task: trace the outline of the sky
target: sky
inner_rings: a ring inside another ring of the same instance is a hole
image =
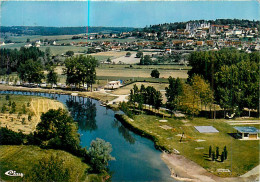
[[[213,20],[221,18],[231,18],[255,20],[260,20],[260,5],[259,1],[254,0],[250,1],[87,1],[84,2],[80,1],[29,1],[3,1],[1,2],[0,20],[1,26],[53,26],[57,27],[90,26],[125,27],[143,27],[156,24],[203,19],[208,20]]]

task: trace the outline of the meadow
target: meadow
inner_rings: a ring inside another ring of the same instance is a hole
[[[67,152],[59,150],[48,149],[42,149],[38,146],[14,145],[15,146],[7,145],[0,145],[0,164],[1,162],[0,171],[0,178],[5,181],[24,181],[24,178],[18,177],[9,176],[5,175],[5,171],[14,170],[18,173],[23,173],[25,176],[28,175],[35,165],[43,158],[48,158],[51,156],[58,156],[64,161],[63,164],[64,167],[69,169],[71,178],[69,181],[71,182],[80,181],[88,181],[86,182],[95,181],[102,181],[100,176],[95,174],[87,174],[86,171],[90,167],[79,158],[74,156]]]
[[[259,149],[260,145],[259,140],[249,140],[245,141],[236,139],[231,136],[232,133],[236,133],[233,125],[229,125],[224,119],[210,120],[212,119],[200,118],[188,119],[164,118],[163,123],[161,117],[143,114],[134,116],[134,121],[126,119],[129,124],[149,135],[153,135],[156,144],[163,147],[169,151],[174,152],[174,149],[178,150],[180,154],[195,162],[210,172],[223,177],[239,176],[250,170],[259,164]],[[227,160],[220,162],[220,157],[214,163],[209,156],[209,147],[211,146],[214,152],[218,146],[220,154],[222,151],[226,145],[228,153]],[[219,132],[217,133],[199,133],[193,126],[214,126]],[[219,173],[216,169],[228,169],[232,172],[224,173]],[[253,126],[259,129],[259,125],[244,125],[247,126]],[[180,141],[182,135],[184,136],[181,142]]]

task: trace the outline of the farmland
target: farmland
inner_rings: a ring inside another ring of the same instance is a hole
[[[43,98],[34,96],[25,96],[11,95],[9,99],[10,100],[6,100],[5,95],[0,95],[0,99],[1,107],[2,109],[4,105],[8,105],[8,101],[15,102],[16,106],[16,111],[13,113],[7,113],[10,112],[10,108],[7,106],[7,111],[2,112],[0,115],[0,126],[2,127],[6,127],[14,131],[18,132],[20,131],[26,134],[28,134],[36,129],[36,126],[40,120],[40,118],[41,114],[46,112],[50,109],[53,109],[64,108],[63,104],[57,101],[50,99]],[[28,115],[29,117],[30,114],[33,118],[29,119]]]

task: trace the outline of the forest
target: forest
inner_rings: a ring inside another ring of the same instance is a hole
[[[9,27],[5,26],[1,26],[0,28],[0,32],[3,33],[9,33],[21,35],[72,35],[86,33],[87,31],[87,27],[53,27],[33,26],[13,26]],[[131,31],[135,28],[127,27],[88,27],[88,33],[106,32],[107,33],[118,33]]]

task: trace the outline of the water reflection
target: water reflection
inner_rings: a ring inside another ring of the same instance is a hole
[[[122,135],[125,140],[126,141],[131,144],[135,144],[135,138],[131,135],[129,130],[122,125],[118,120],[114,119],[114,120],[111,124],[112,128],[118,128],[118,132]]]
[[[96,115],[96,111],[97,111],[95,102],[94,104],[91,99],[84,99],[77,101],[72,98],[66,100],[66,104],[74,120],[78,122],[79,129],[83,131],[91,131],[89,132],[96,130],[98,127],[96,123],[96,118],[95,120]]]

